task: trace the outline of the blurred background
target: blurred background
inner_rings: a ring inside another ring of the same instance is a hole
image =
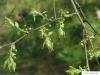
[[[17,46],[18,51],[17,53],[17,57],[16,64],[17,62],[16,72],[14,73],[12,73],[3,69],[2,68],[3,58],[8,49],[9,48],[6,48],[0,49],[0,75],[67,75],[67,73],[65,71],[70,67],[68,66],[72,66],[76,67],[80,65],[83,66],[85,65],[85,55],[84,51],[81,47],[79,43],[82,38],[81,33],[82,32],[80,24],[76,17],[72,17],[67,19],[67,23],[65,23],[65,28],[66,38],[62,40],[56,39],[57,35],[55,38],[54,36],[54,51],[50,53],[48,52],[47,48],[41,49],[43,40],[41,40],[39,36],[36,33],[38,32],[33,32],[33,34],[29,36],[26,37],[18,43],[16,44]],[[24,18],[26,18],[27,25],[34,25],[32,21],[30,21],[34,19],[27,15],[29,13],[31,9],[34,9],[41,12],[46,11],[47,11],[48,15],[50,16],[54,16],[53,11],[53,0],[0,0],[0,43],[1,47],[2,45],[10,42],[15,40],[18,36],[14,35],[13,32],[9,32],[9,30],[8,28],[4,26],[4,17],[7,16],[12,12],[11,17],[12,19],[20,22],[20,24],[22,24],[24,23],[19,21],[21,21],[21,19],[19,15],[23,15]],[[83,10],[86,15],[88,20],[97,31],[100,32],[100,0],[77,0],[81,6]],[[68,13],[74,13],[73,8],[70,0],[55,0],[56,12],[56,14],[58,10],[61,9],[68,11],[70,12]],[[90,66],[91,70],[95,70],[100,71],[100,68],[94,58],[93,60],[90,60]],[[98,36],[94,41],[95,47],[99,47],[100,44],[100,40]],[[36,24],[39,24],[38,20]],[[100,58],[97,59],[100,61]],[[13,10],[14,8],[14,12]],[[98,49],[99,51],[99,48]]]

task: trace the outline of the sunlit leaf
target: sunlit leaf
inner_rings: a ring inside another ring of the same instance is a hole
[[[16,66],[16,62],[15,61],[16,57],[16,53],[17,51],[15,45],[16,44],[12,44],[10,50],[9,48],[9,52],[7,56],[7,57],[4,62],[4,68],[10,70],[8,71],[12,71],[15,72]]]
[[[50,32],[49,31],[48,36],[51,36],[53,33],[54,32]]]
[[[65,32],[60,28],[58,30],[60,38],[61,37],[65,37]]]
[[[45,44],[50,52],[53,51],[53,43],[51,42],[51,38],[47,37],[46,36],[45,42],[44,40],[43,47]]]
[[[15,23],[15,27],[18,28],[19,28],[19,25],[16,21]]]
[[[14,24],[12,20],[6,17],[5,18],[5,24],[8,25],[6,24],[13,26],[14,26]]]
[[[78,69],[72,66],[70,66],[68,70],[66,72],[72,75],[76,75],[82,72],[83,71],[88,71],[88,68],[86,67],[82,68],[80,65]]]

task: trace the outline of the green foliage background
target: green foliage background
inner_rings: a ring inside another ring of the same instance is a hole
[[[52,36],[51,37],[54,44],[54,51],[50,52],[49,52],[47,47],[42,48],[44,40],[42,39],[41,38],[39,31],[32,31],[30,35],[26,37],[16,44],[17,51],[16,56],[16,62],[17,66],[16,68],[16,72],[12,73],[7,70],[2,69],[2,64],[5,58],[3,58],[7,53],[9,51],[9,47],[1,49],[0,50],[0,62],[1,66],[0,71],[1,74],[11,75],[23,75],[23,73],[26,75],[67,75],[66,70],[68,70],[70,65],[71,66],[78,68],[78,66],[82,66],[82,67],[86,64],[85,61],[85,53],[83,48],[82,48],[80,43],[82,39],[82,28],[80,23],[77,18],[78,17],[72,16],[72,17],[68,17],[64,23],[65,27],[64,28],[65,34],[65,38],[61,38],[59,39],[58,35],[56,33]],[[19,19],[19,24],[21,28],[23,28],[25,24],[29,27],[33,28],[33,29],[38,27],[42,25],[43,24],[41,16],[36,16],[36,20],[34,23],[34,18],[31,14],[30,16],[30,11],[33,9],[40,12],[47,11],[48,17],[54,16],[53,7],[53,0],[1,0],[3,1],[0,0],[0,23],[1,21],[0,30],[0,41],[2,41],[0,44],[1,45],[7,43],[8,43],[17,39],[22,35],[25,33],[21,33],[19,34],[18,35],[17,30],[11,31],[13,29],[10,27],[6,27],[5,25],[1,25],[4,23],[4,17],[7,16],[9,17],[10,12],[11,13],[13,8],[15,7],[15,9],[11,16],[10,17],[12,20],[16,20],[16,17],[17,15],[25,13],[24,20],[25,18],[25,22],[21,21],[21,19]],[[100,10],[100,6],[99,4],[100,0],[77,0],[81,5],[83,10],[85,13],[88,19],[95,29],[99,32],[100,25],[100,19],[97,19],[96,12],[98,10]],[[70,0],[56,0],[56,13],[58,18],[59,16],[59,15],[58,11],[61,9],[68,11],[70,12],[68,13],[72,13],[74,12]],[[90,59],[90,66],[91,70],[100,70],[100,68],[95,60],[95,58],[94,57],[91,61]],[[99,37],[96,37],[96,39],[94,39],[94,48],[99,47],[100,43],[100,41]],[[52,31],[56,31],[55,27],[53,27],[49,30]],[[100,53],[98,48],[97,50],[99,52],[98,54],[98,56],[100,56],[99,54]],[[52,26],[56,25],[54,24],[56,23],[52,23]],[[97,59],[100,61],[100,58]]]

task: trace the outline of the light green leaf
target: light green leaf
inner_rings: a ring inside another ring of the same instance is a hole
[[[65,32],[60,28],[59,27],[58,32],[60,37],[65,37]]]
[[[49,31],[48,36],[51,36],[53,33],[54,32],[50,32]]]
[[[4,62],[3,68],[4,67],[5,69],[8,65],[9,61],[9,59],[6,59]]]
[[[43,44],[43,48],[45,44],[46,45],[49,51],[49,52],[53,51],[53,43],[51,42],[51,38],[47,37],[46,38]]]
[[[9,25],[14,26],[14,24],[11,19],[10,19],[6,17],[5,18],[6,22],[5,23]]]
[[[15,23],[15,27],[18,28],[19,28],[19,25],[16,21]]]
[[[12,69],[15,73],[16,66],[16,63],[14,62],[13,61]]]

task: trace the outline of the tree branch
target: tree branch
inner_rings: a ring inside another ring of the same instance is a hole
[[[29,33],[22,36],[13,42],[5,44],[1,46],[0,47],[1,50],[3,48],[9,46],[13,44],[16,44],[17,43],[29,34]],[[34,29],[32,30],[35,31],[39,29],[48,25],[50,25],[48,23],[46,24],[41,26]]]
[[[79,20],[81,23],[84,29],[83,30],[83,38],[85,38],[86,33],[85,29],[85,25],[83,19],[81,17],[80,13],[77,8],[74,1],[76,0],[71,0],[71,2],[75,11],[76,14],[79,19]],[[86,45],[84,46],[85,50],[86,60],[86,65],[89,69],[90,71],[89,62],[87,49],[87,46]]]

